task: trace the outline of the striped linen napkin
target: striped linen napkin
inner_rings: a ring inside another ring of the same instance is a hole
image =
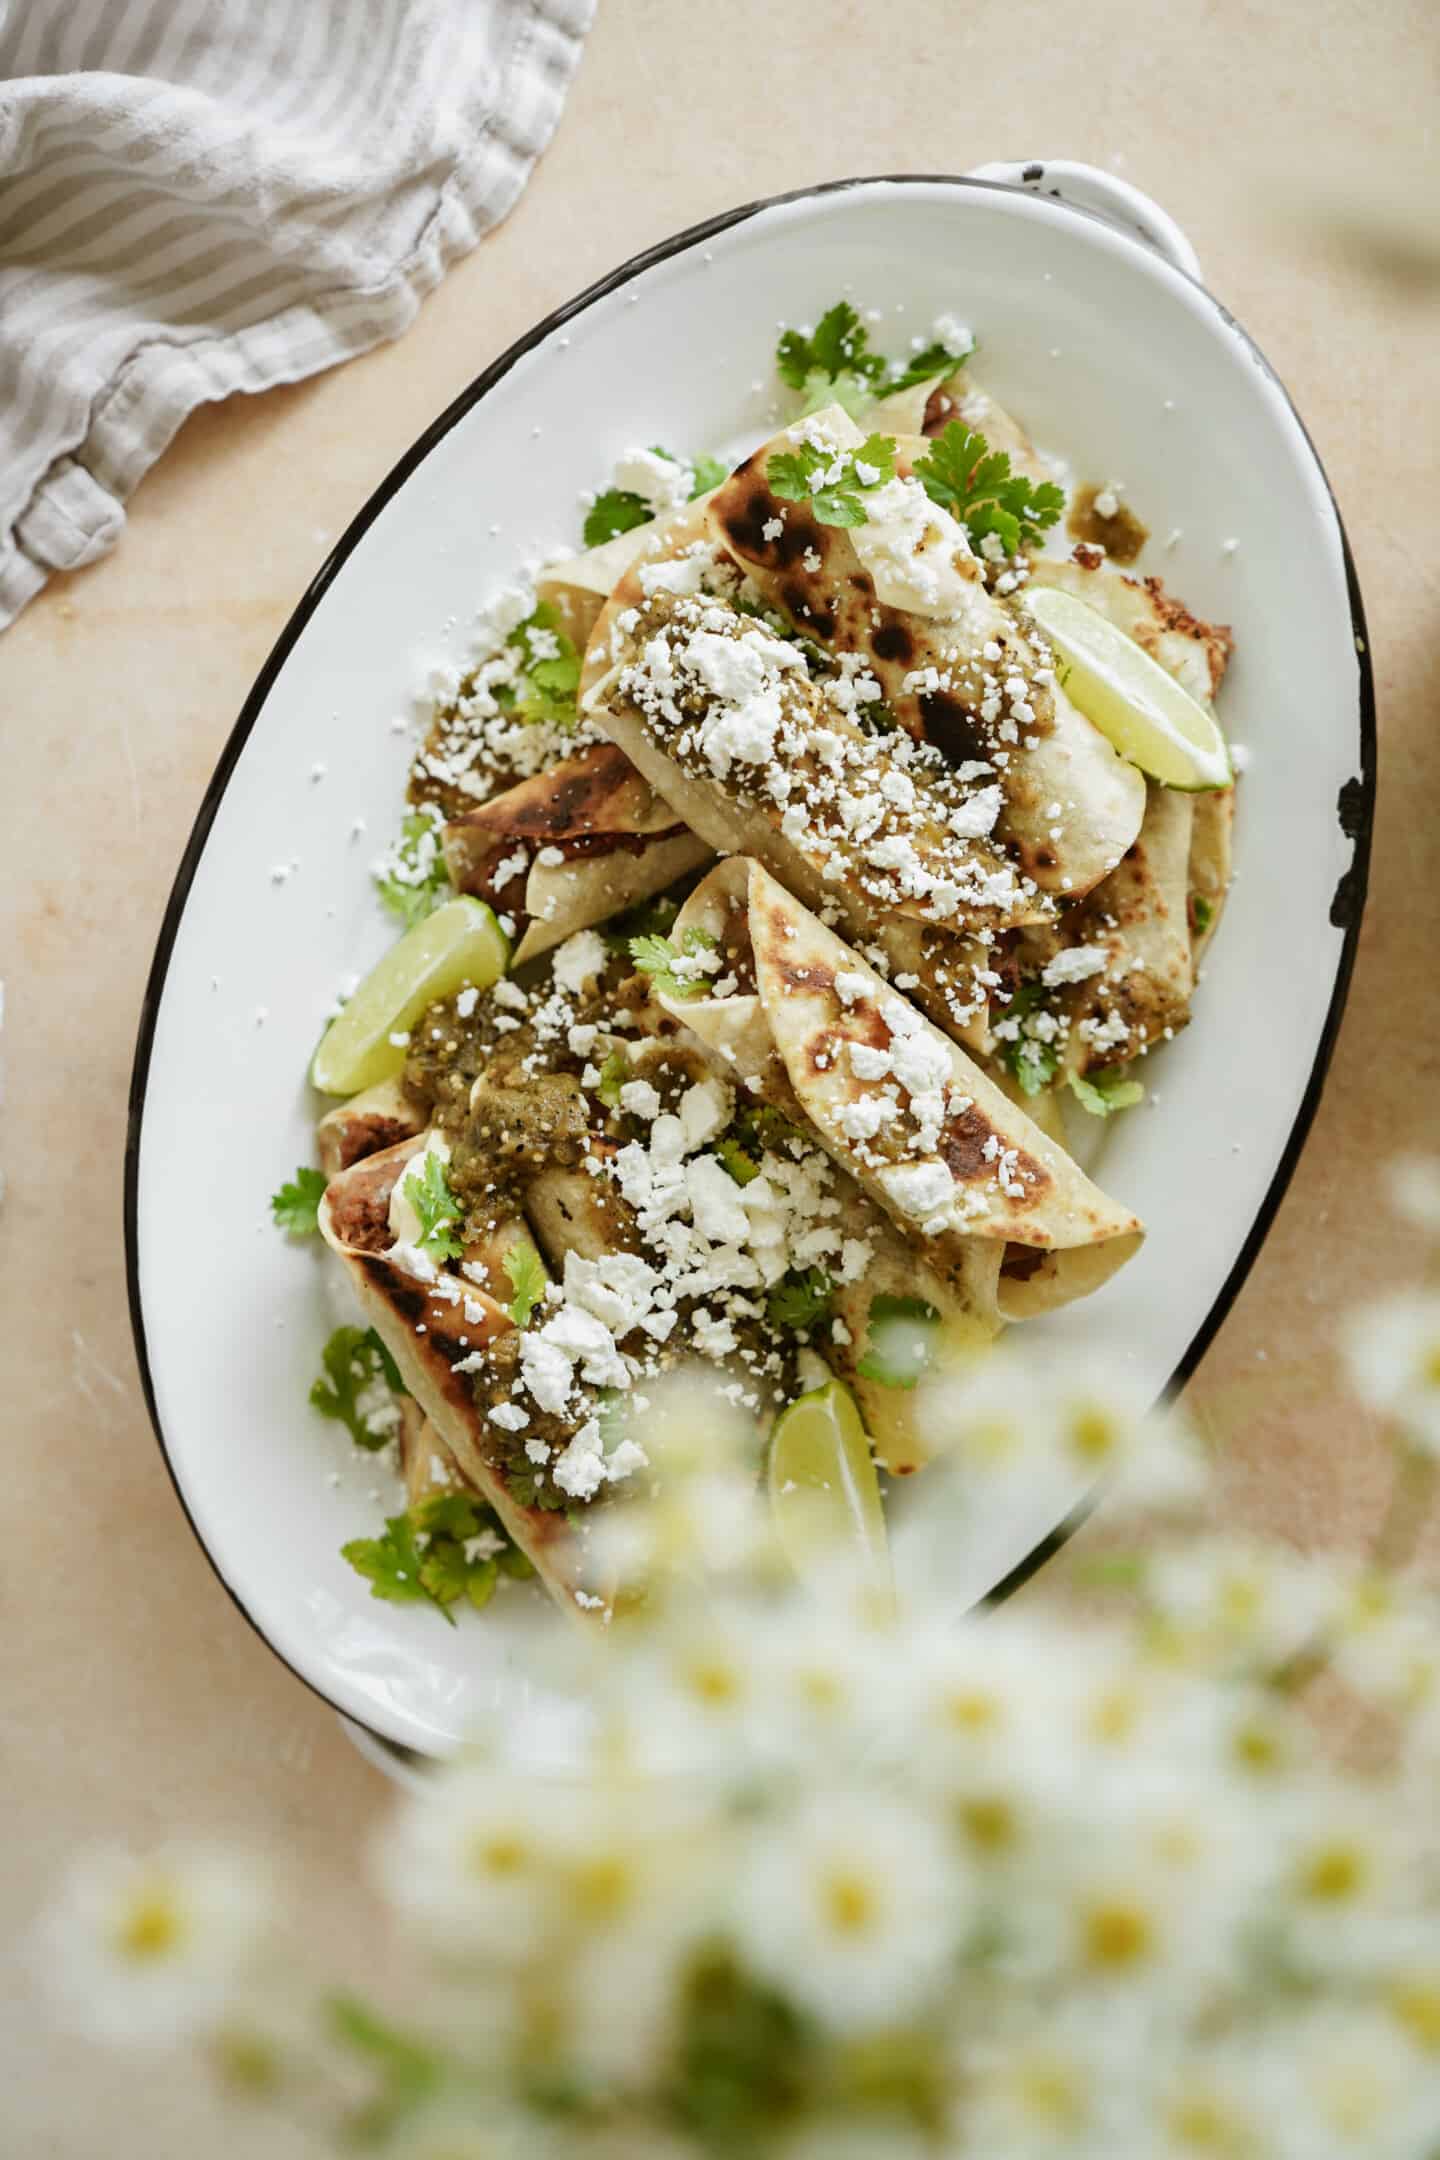
[[[117,541],[127,497],[197,404],[306,377],[401,333],[447,268],[509,211],[555,127],[596,0],[242,0],[0,0],[0,629],[8,625],[52,572],[92,562]]]

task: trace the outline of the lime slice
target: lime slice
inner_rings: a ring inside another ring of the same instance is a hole
[[[1074,704],[1129,761],[1167,786],[1191,792],[1227,787],[1233,778],[1224,738],[1211,713],[1190,696],[1148,653],[1088,604],[1063,588],[1039,587],[1026,591],[1023,603],[1055,648],[1061,686]]]
[[[478,899],[463,895],[439,908],[400,939],[379,961],[327,1029],[311,1064],[312,1083],[324,1093],[348,1096],[397,1074],[404,1065],[407,1045],[392,1038],[405,1035],[428,1005],[469,985],[485,990],[506,970],[510,948],[490,907]]]
[[[779,1543],[798,1576],[826,1575],[853,1558],[865,1583],[888,1594],[893,1588],[883,1507],[869,1441],[852,1395],[840,1382],[832,1382],[795,1400],[778,1419],[772,1437],[768,1476],[774,1523]]]

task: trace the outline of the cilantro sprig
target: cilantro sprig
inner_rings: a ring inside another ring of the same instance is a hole
[[[986,438],[953,419],[933,442],[929,455],[916,461],[914,471],[933,502],[955,515],[978,545],[992,536],[1005,556],[1016,554],[1023,544],[1031,544],[1056,522],[1064,507],[1064,492],[1053,482],[1034,483],[1024,476],[1012,472],[1008,452],[990,450]]]
[[[602,1103],[612,1110],[618,1110],[620,1103],[620,1090],[631,1078],[631,1064],[627,1053],[623,1047],[617,1046],[609,1051],[600,1069],[600,1075],[595,1091]]]
[[[1013,995],[1005,1014],[1005,1022],[1010,1023],[1002,1039],[1001,1057],[1027,1098],[1040,1094],[1054,1079],[1059,1063],[1058,1053],[1053,1042],[1026,1031],[1025,1022],[1043,1008],[1045,992],[1041,984],[1034,982],[1020,985]]]
[[[769,1322],[773,1327],[804,1332],[814,1328],[830,1317],[834,1286],[831,1278],[821,1267],[815,1266],[802,1271],[792,1269],[769,1293],[766,1310]]]
[[[837,402],[854,417],[877,398],[956,371],[974,346],[961,353],[935,340],[904,362],[890,362],[871,348],[868,329],[853,306],[843,299],[826,311],[810,334],[791,328],[782,333],[776,348],[776,366],[782,380],[803,395],[805,413]]]
[[[717,941],[713,934],[692,925],[682,933],[679,951],[669,938],[654,934],[632,937],[629,941],[630,954],[638,971],[647,975],[656,991],[680,999],[692,998],[704,994],[707,985],[702,975],[678,974],[677,963],[683,959],[692,959],[703,951],[716,949]]]
[[[716,1143],[714,1153],[727,1173],[737,1185],[744,1187],[760,1174],[760,1163],[746,1151],[735,1132],[727,1132]]]
[[[795,452],[778,452],[768,459],[767,478],[770,493],[782,501],[809,501],[818,522],[830,526],[855,527],[869,522],[863,493],[894,478],[896,447],[895,438],[872,433],[853,451],[834,451],[803,441]]]
[[[383,904],[408,929],[425,918],[453,895],[453,888],[440,844],[437,820],[419,810],[404,817],[399,838],[375,874],[376,887]]]
[[[341,1547],[342,1557],[371,1584],[371,1596],[395,1603],[432,1603],[453,1626],[452,1606],[464,1598],[474,1609],[482,1609],[494,1595],[501,1567],[510,1573],[522,1572],[506,1561],[524,1558],[511,1548],[491,1510],[461,1493],[434,1494],[411,1510],[387,1518],[381,1537],[351,1540]]]
[[[514,685],[497,684],[494,694],[503,708],[524,723],[572,727],[577,719],[576,695],[581,673],[580,653],[561,627],[558,609],[551,602],[542,602],[510,631],[504,643],[520,655],[518,676]]]
[[[386,1445],[395,1435],[399,1421],[398,1407],[391,1398],[406,1392],[398,1367],[375,1330],[345,1326],[334,1331],[322,1350],[322,1374],[311,1384],[309,1404],[323,1416],[344,1424],[356,1445],[373,1453]]]
[[[545,1269],[536,1251],[529,1244],[520,1244],[513,1248],[504,1260],[504,1269],[512,1291],[512,1298],[507,1309],[513,1324],[521,1330],[528,1325],[534,1311],[544,1298],[548,1281]]]
[[[599,494],[587,512],[583,528],[583,536],[586,547],[598,547],[623,532],[652,521],[656,513],[645,497],[634,491],[612,487]],[[683,461],[659,444],[651,446],[653,454],[675,464],[688,462],[693,475],[689,499],[693,500],[715,488],[727,477],[729,469],[721,460],[704,454],[690,461]]]
[[[912,1390],[933,1360],[938,1339],[939,1311],[919,1297],[880,1294],[871,1299],[867,1325],[868,1349],[856,1366],[857,1373],[882,1385],[902,1390]]]
[[[1144,1099],[1144,1085],[1130,1077],[1123,1068],[1106,1068],[1098,1071],[1090,1078],[1071,1072],[1066,1081],[1082,1107],[1095,1116],[1108,1117],[1116,1112],[1136,1105]]]
[[[464,1211],[451,1188],[440,1155],[427,1150],[419,1168],[411,1167],[404,1180],[404,1193],[420,1221],[421,1235],[416,1242],[419,1250],[437,1265],[448,1259],[462,1257],[463,1245],[456,1233]]]
[[[301,1166],[296,1169],[294,1180],[283,1183],[270,1200],[271,1213],[278,1228],[292,1236],[306,1236],[318,1232],[318,1208],[329,1181],[323,1172],[307,1166]]]

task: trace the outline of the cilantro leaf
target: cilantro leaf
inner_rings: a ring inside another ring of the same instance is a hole
[[[813,394],[822,384],[827,390],[841,378],[870,387],[885,373],[885,359],[870,350],[868,331],[854,307],[844,299],[826,311],[809,337],[795,329],[785,330],[776,347],[776,367],[783,380],[792,387]]]
[[[684,931],[679,953],[669,938],[657,935],[642,935],[629,939],[630,953],[638,970],[650,977],[653,985],[658,991],[679,999],[687,999],[703,994],[707,986],[702,974],[680,976],[676,971],[677,961],[694,957],[703,950],[714,949],[717,941],[711,933],[694,926]]]
[[[730,467],[723,461],[708,455],[703,455],[693,460],[694,482],[691,493],[691,501],[721,485],[729,475]]]
[[[767,1300],[767,1318],[773,1327],[807,1331],[829,1318],[834,1286],[828,1274],[817,1266],[803,1271],[792,1270],[772,1289]]]
[[[1214,916],[1214,908],[1209,899],[1202,895],[1196,894],[1191,896],[1191,911],[1194,930],[1201,935],[1209,928]]]
[[[1026,1096],[1037,1096],[1051,1083],[1058,1068],[1059,1058],[1053,1042],[1025,1031],[1023,1023],[1044,1006],[1044,987],[1036,981],[1021,985],[1013,994],[1005,1014],[1005,1020],[1013,1025],[1013,1033],[1007,1028],[1001,1038],[1001,1057]]]
[[[421,1579],[422,1556],[416,1542],[415,1528],[408,1513],[402,1513],[386,1519],[383,1537],[352,1540],[341,1546],[342,1557],[371,1584],[371,1596],[393,1602],[423,1602],[429,1595]]]
[[[453,1625],[449,1607],[463,1596],[478,1610],[488,1603],[496,1588],[499,1568],[516,1555],[490,1510],[466,1494],[446,1493],[432,1496],[408,1512],[387,1519],[383,1538],[352,1540],[341,1548],[343,1558],[371,1583],[371,1595],[393,1602],[432,1602]],[[508,1565],[508,1573],[532,1572],[527,1561],[523,1569]],[[475,1540],[482,1549],[467,1550]]]
[[[399,1425],[398,1407],[388,1398],[405,1391],[393,1359],[374,1330],[342,1326],[331,1335],[322,1352],[323,1373],[312,1384],[308,1401],[321,1415],[345,1425],[356,1445],[370,1451],[378,1450],[394,1437]]]
[[[777,452],[767,461],[766,476],[770,492],[781,501],[810,500],[817,521],[826,525],[853,527],[869,522],[862,493],[894,478],[896,447],[894,438],[873,433],[855,451],[831,452],[804,441],[795,452]]]
[[[375,873],[375,883],[383,905],[409,929],[452,896],[453,889],[439,839],[439,822],[423,811],[405,816],[399,837]]]
[[[882,387],[886,395],[904,390],[935,378],[949,378],[974,349],[973,342],[964,354],[956,352],[937,340],[914,354],[904,369],[887,380]]]
[[[739,1139],[732,1131],[723,1135],[716,1145],[714,1152],[721,1165],[735,1182],[742,1187],[749,1184],[760,1172],[760,1163],[746,1152]]]
[[[1128,1076],[1122,1067],[1097,1071],[1092,1080],[1072,1071],[1067,1077],[1069,1086],[1082,1106],[1093,1115],[1106,1118],[1117,1111],[1137,1105],[1144,1097],[1144,1085]]]
[[[273,1219],[279,1228],[293,1236],[314,1234],[318,1229],[318,1206],[329,1183],[324,1172],[302,1165],[296,1171],[294,1180],[284,1183],[272,1197],[270,1203]]]
[[[450,1187],[443,1162],[437,1153],[427,1150],[421,1159],[422,1167],[417,1171],[412,1165],[403,1179],[404,1194],[418,1217],[422,1228],[417,1248],[436,1264],[463,1255],[463,1244],[455,1232],[462,1218],[462,1207]]]
[[[651,520],[652,513],[645,499],[633,491],[611,488],[598,495],[586,514],[583,529],[585,547],[595,547],[603,544],[621,533],[635,528]]]
[[[629,1081],[631,1071],[630,1060],[623,1047],[615,1047],[608,1053],[600,1070],[600,1077],[595,1091],[601,1101],[612,1110],[619,1108],[621,1088]]]
[[[577,719],[576,697],[581,671],[581,656],[561,627],[559,612],[552,603],[542,602],[508,634],[505,643],[521,655],[521,671],[508,708],[524,723],[572,726]]]
[[[513,1295],[507,1311],[516,1328],[523,1329],[528,1325],[535,1307],[544,1299],[548,1278],[538,1254],[528,1243],[512,1247],[503,1264]]]
[[[1022,475],[1012,474],[1008,452],[991,452],[985,438],[954,419],[933,442],[929,455],[917,461],[914,470],[933,502],[955,514],[977,544],[993,536],[1004,554],[1011,555],[1035,540],[1059,518],[1065,504],[1062,490],[1052,482],[1034,484]]]
[[[871,1299],[867,1327],[869,1348],[856,1366],[857,1373],[882,1385],[905,1390],[912,1389],[933,1360],[940,1315],[933,1306],[918,1297],[881,1294]]]

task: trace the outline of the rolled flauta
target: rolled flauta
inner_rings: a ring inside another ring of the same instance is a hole
[[[328,1110],[317,1124],[317,1150],[322,1168],[330,1179],[363,1158],[393,1146],[423,1131],[426,1119],[407,1096],[399,1079],[388,1080],[371,1087]]]
[[[1014,870],[978,820],[964,838],[950,822],[976,795],[931,752],[907,749],[904,758],[887,738],[868,733],[850,712],[822,701],[794,650],[728,604],[663,587],[646,590],[645,570],[685,568],[704,546],[699,517],[674,535],[675,554],[640,567],[620,584],[597,624],[586,660],[585,709],[696,833],[719,852],[756,854],[812,908],[837,916],[857,944],[878,946],[895,972],[914,979],[915,992],[938,1023],[980,1048],[986,1043],[987,955],[978,933],[1051,918],[1055,903]],[[778,755],[790,804],[809,804],[800,829],[762,770],[722,772],[685,750],[650,710],[627,665],[653,649],[651,617],[670,612],[659,638],[686,649],[682,616],[701,615],[710,626],[699,641],[714,648],[719,622],[747,659],[759,653],[788,663],[780,690],[791,743]],[[820,773],[823,749],[855,768],[850,790],[870,808],[870,825],[901,852],[883,866],[874,831],[854,838],[828,800],[836,784]],[[909,865],[929,874],[935,894],[948,894],[945,914],[925,892],[908,889]],[[893,769],[905,810],[886,797],[885,777]]]
[[[318,1212],[322,1235],[339,1260],[364,1314],[389,1350],[404,1383],[468,1483],[495,1510],[509,1536],[531,1560],[548,1590],[568,1609],[591,1616],[602,1608],[576,1602],[578,1593],[608,1603],[608,1586],[589,1580],[583,1543],[562,1513],[520,1505],[512,1496],[489,1437],[490,1429],[463,1367],[515,1328],[505,1306],[479,1286],[441,1270],[427,1282],[391,1258],[390,1202],[393,1189],[425,1141],[418,1137],[366,1158],[331,1180]]]
[[[761,446],[715,494],[709,508],[710,529],[766,600],[802,633],[839,652],[862,655],[896,718],[913,736],[936,743],[954,763],[992,764],[1005,798],[998,828],[1023,871],[1045,890],[1073,897],[1090,890],[1120,858],[1138,830],[1144,805],[1143,779],[1046,676],[1030,635],[1013,610],[989,591],[963,527],[930,500],[901,457],[895,480],[866,494],[867,523],[850,528],[821,524],[809,501],[787,501],[771,493],[769,459],[797,449],[798,435],[788,430]],[[864,438],[846,413],[834,406],[805,424],[843,452],[858,448]]]
[[[1226,900],[1232,876],[1232,849],[1236,791],[1232,788],[1208,791],[1195,795],[1189,871],[1188,909],[1191,928],[1192,962],[1198,976],[1199,963],[1217,928]]]
[[[890,1218],[925,1265],[960,1286],[972,1277],[975,1243],[1000,1247],[1000,1316],[1021,1317],[1091,1291],[1138,1249],[1144,1230],[1135,1215],[1108,1199],[972,1060],[753,860],[736,859],[717,866],[689,898],[674,927],[680,947],[691,930],[717,940],[721,964],[740,984],[732,995],[660,999],[693,1032],[714,1044],[739,1079],[764,1088],[768,1072],[777,1067],[827,1151]]]
[[[516,919],[518,937],[512,965],[521,965],[578,931],[601,922],[662,890],[709,859],[710,849],[688,829],[612,742],[592,745],[573,758],[521,782],[443,827],[442,846],[451,879],[460,891],[477,895]]]
[[[676,528],[698,511],[702,517],[707,494],[582,552],[549,562],[536,580],[537,598],[555,605],[567,634],[582,650],[605,603],[624,574],[637,562],[665,551]]]

